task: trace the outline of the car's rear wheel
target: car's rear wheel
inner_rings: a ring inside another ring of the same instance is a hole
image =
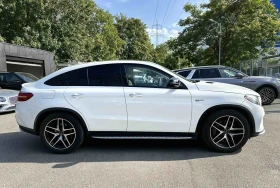
[[[222,110],[214,113],[209,116],[205,122],[202,132],[204,142],[209,148],[215,151],[224,152],[233,152],[238,150],[243,147],[249,138],[250,134],[250,127],[247,119],[240,113],[234,110]]]
[[[262,100],[262,104],[264,105],[268,105],[272,103],[276,97],[276,95],[274,89],[270,87],[263,87],[259,89],[258,92],[260,95]]]
[[[55,113],[46,117],[43,121],[40,128],[40,135],[41,139],[47,148],[53,152],[61,154],[64,154],[69,153],[73,151],[79,147],[83,142],[84,138],[84,132],[82,127],[79,121],[74,117],[69,114],[65,113]]]

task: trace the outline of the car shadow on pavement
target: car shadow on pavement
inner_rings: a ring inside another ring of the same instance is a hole
[[[31,135],[21,132],[15,132],[11,133],[4,133],[0,134],[0,163],[58,163],[53,166],[53,168],[66,168],[81,162],[114,162],[137,161],[166,161],[189,160],[193,159],[214,157],[226,155],[234,155],[240,152],[240,151],[231,154],[225,153],[219,153],[210,151],[197,140],[104,140],[92,139],[88,140],[76,151],[70,154],[60,155],[51,153],[45,148],[40,139],[40,137]]]

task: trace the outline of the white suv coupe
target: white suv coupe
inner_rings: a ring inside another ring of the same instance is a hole
[[[110,139],[175,139],[202,138],[209,148],[221,152],[233,152],[243,147],[249,138],[264,133],[263,119],[264,111],[261,105],[260,95],[254,91],[243,87],[213,82],[188,80],[161,66],[150,62],[128,61],[107,61],[90,63],[64,68],[33,83],[24,84],[18,96],[18,101],[16,107],[16,118],[21,130],[39,135],[47,148],[56,153],[68,153],[79,147],[86,137]]]

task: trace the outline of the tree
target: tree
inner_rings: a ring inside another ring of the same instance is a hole
[[[183,31],[179,34],[178,38],[170,43],[170,48],[179,56],[187,56],[190,61],[195,65],[214,64],[218,62],[219,46],[218,40],[220,35],[222,39],[222,48],[221,59],[222,65],[232,65],[244,60],[258,57],[262,53],[271,51],[275,43],[279,39],[276,34],[280,29],[280,23],[278,11],[269,0],[211,0],[208,4],[200,4],[200,8],[194,5],[186,4],[184,8],[186,12],[190,14],[186,19],[180,20],[179,25],[184,27]],[[219,33],[218,25],[210,20],[211,19],[222,24],[222,33]],[[261,50],[257,49],[256,46],[262,46]]]
[[[175,39],[170,39],[170,40],[164,43],[157,46],[154,51],[154,56],[153,60],[154,62],[159,64],[170,69],[178,69],[190,66],[190,63],[188,59],[184,57],[182,57],[182,58],[173,53],[173,52],[169,47],[169,43],[170,43]]]
[[[3,3],[0,3],[0,33],[6,42],[33,47],[55,52],[57,61],[65,62],[70,60],[83,61],[88,61],[114,59],[118,59],[117,52],[121,49],[123,42],[118,35],[118,31],[114,26],[114,19],[112,15],[102,10],[91,0],[3,0]]]
[[[119,36],[124,42],[122,49],[119,53],[120,59],[129,60],[152,60],[153,47],[150,40],[147,32],[146,31],[146,26],[140,19],[132,18],[127,18],[125,15],[121,14],[115,17],[116,22],[114,26],[118,29]]]

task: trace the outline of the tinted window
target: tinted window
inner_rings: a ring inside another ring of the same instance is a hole
[[[0,82],[4,82],[5,80],[4,74],[1,74],[0,72]]]
[[[102,65],[89,67],[88,70],[89,85],[92,86],[123,86],[123,84],[121,74],[121,65],[119,64],[111,64],[109,65]]]
[[[217,78],[221,77],[219,72],[218,69],[212,68],[214,69],[197,69],[194,74],[192,78],[192,79],[203,78]]]
[[[189,74],[191,71],[192,70],[185,70],[187,71],[182,71],[177,73],[179,74],[186,78]]]
[[[166,88],[171,77],[171,76],[161,71],[151,67],[147,66],[130,65],[126,65],[125,67],[127,80],[128,86],[143,87],[149,87],[162,88]]]
[[[0,82],[9,82],[7,83],[11,82],[14,82],[20,80],[21,80],[18,76],[13,73],[3,73],[1,74],[0,75]]]
[[[67,72],[57,76],[45,82],[46,85],[55,86],[86,86],[88,85],[87,74],[87,68],[81,68],[83,69],[79,69]]]

